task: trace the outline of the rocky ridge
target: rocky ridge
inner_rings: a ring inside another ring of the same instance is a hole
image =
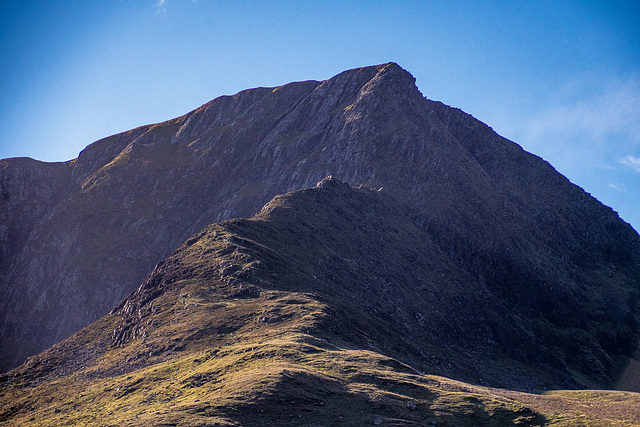
[[[159,263],[142,285],[102,318],[0,378],[0,422],[10,425],[257,425],[569,425],[640,424],[637,393],[579,391],[537,395],[492,387],[531,388],[581,385],[581,381],[606,381],[606,361],[588,337],[594,330],[570,328],[528,312],[528,300],[516,307],[471,272],[462,269],[389,193],[354,187],[332,177],[314,187],[275,197],[255,217],[212,224],[186,241],[174,254]],[[583,300],[584,307],[599,306],[600,300]],[[433,374],[464,379],[466,383]]]

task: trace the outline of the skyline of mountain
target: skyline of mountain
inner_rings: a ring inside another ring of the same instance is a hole
[[[273,1],[269,4],[178,0],[131,2],[76,3],[29,0],[0,4],[4,33],[0,40],[0,52],[9,60],[0,65],[0,89],[4,101],[0,106],[0,158],[26,156],[43,161],[67,161],[76,157],[85,146],[104,137],[142,125],[161,122],[178,116],[222,95],[230,95],[249,87],[276,86],[304,79],[325,80],[345,69],[393,61],[412,71],[422,94],[468,112],[501,134],[551,163],[561,173],[619,213],[622,218],[640,230],[640,182],[638,170],[640,127],[640,6],[636,1],[536,2],[524,5],[502,0],[489,3],[458,0],[446,3],[428,2],[378,2],[363,8],[339,2],[325,4]]]

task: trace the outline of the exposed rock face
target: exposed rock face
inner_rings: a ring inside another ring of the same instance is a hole
[[[275,88],[258,88],[215,100],[182,117],[163,123],[140,128],[93,143],[71,162],[49,165],[22,159],[4,159],[0,175],[3,208],[1,222],[0,343],[3,370],[19,364],[27,356],[49,346],[109,311],[120,299],[139,285],[156,263],[207,224],[229,218],[250,216],[275,195],[310,186],[330,174],[352,184],[384,189],[458,266],[473,273],[484,285],[513,305],[528,300],[527,310],[543,313],[541,318],[565,323],[566,328],[583,327],[579,322],[607,322],[593,347],[630,350],[637,335],[638,275],[640,264],[640,240],[637,234],[612,211],[569,182],[545,162],[494,133],[490,128],[460,111],[425,99],[415,86],[413,77],[394,63],[346,71],[325,82],[298,82]],[[585,295],[592,296],[618,313],[615,318],[575,316]],[[596,354],[601,366],[604,377],[612,375],[614,363]]]
[[[0,310],[4,322],[4,315],[13,315],[8,312],[14,308],[7,292],[10,287],[19,287],[13,290],[21,293],[23,299],[35,300],[43,294],[38,292],[39,280],[38,274],[43,260],[35,259],[28,263],[29,281],[19,283],[10,281],[9,276],[24,250],[29,246],[30,235],[37,227],[69,193],[71,186],[71,169],[69,163],[58,163],[48,164],[25,158],[0,160],[0,281],[1,285]],[[5,369],[16,362],[6,365],[6,361],[15,359],[17,349],[22,353],[23,343],[14,340],[18,337],[3,333],[0,342],[0,367]],[[24,317],[27,313],[16,312],[18,322],[29,323]],[[28,352],[33,353],[41,350],[42,346],[28,346]],[[15,325],[7,326],[2,322],[2,331]]]

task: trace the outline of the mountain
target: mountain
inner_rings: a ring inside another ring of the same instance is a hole
[[[12,425],[328,425],[576,425],[640,424],[640,394],[597,391],[567,391],[540,395],[487,387],[496,386],[560,385],[589,377],[600,378],[590,370],[600,356],[585,338],[589,330],[567,329],[526,313],[527,300],[515,307],[457,264],[390,194],[363,188],[356,189],[334,178],[325,178],[317,186],[276,197],[251,219],[236,219],[210,225],[192,237],[169,258],[159,263],[145,282],[104,317],[0,378],[0,421]],[[589,349],[592,360],[581,364],[582,346]],[[574,343],[558,338],[558,334],[571,334]],[[471,383],[452,380],[433,373],[465,379]],[[587,307],[599,301],[583,301]]]
[[[612,385],[637,347],[640,270],[640,237],[614,213],[554,170],[549,164],[496,134],[492,129],[463,112],[423,97],[410,74],[394,63],[346,71],[328,80],[292,83],[276,88],[259,88],[216,99],[182,117],[159,124],[145,126],[95,142],[68,163],[46,164],[27,159],[7,159],[0,161],[0,254],[0,355],[5,371],[104,315],[147,277],[156,263],[170,255],[180,244],[209,224],[231,218],[249,218],[276,195],[311,186],[330,174],[352,185],[378,189],[394,205],[447,260],[436,271],[448,278],[435,288],[457,295],[444,298],[449,308],[478,327],[461,334],[455,323],[437,333],[453,347],[461,344],[456,337],[475,337],[467,345],[470,360],[485,346],[527,366],[510,380],[502,371],[484,376],[499,384],[514,384],[523,389],[542,387],[599,387]],[[347,259],[327,259],[327,270],[339,275],[355,267]],[[467,379],[481,373],[446,364],[439,373]],[[425,309],[395,313],[390,307],[380,313],[384,318],[425,316]],[[403,350],[397,355],[437,367],[421,360],[420,349]],[[528,378],[528,366],[551,366],[552,372]],[[407,281],[434,274],[422,268],[402,276]],[[428,260],[411,254],[419,267]],[[348,337],[363,346],[363,338]],[[397,282],[387,276],[389,288]]]

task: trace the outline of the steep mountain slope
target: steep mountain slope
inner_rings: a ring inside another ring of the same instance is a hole
[[[353,184],[385,189],[459,269],[468,273],[493,293],[514,306],[526,301],[526,317],[539,313],[541,331],[549,329],[545,322],[562,323],[564,328],[592,329],[597,345],[585,337],[580,343],[585,364],[594,348],[630,354],[637,340],[637,318],[625,314],[637,312],[640,247],[638,235],[614,213],[557,173],[550,165],[495,134],[490,128],[462,112],[423,98],[409,73],[392,63],[346,71],[328,80],[293,83],[276,88],[257,88],[217,99],[180,118],[116,135],[90,145],[74,161],[54,166],[31,163],[33,186],[50,186],[32,219],[22,224],[17,213],[31,210],[29,203],[13,195],[17,188],[6,184],[5,174],[24,174],[23,159],[4,159],[0,180],[14,219],[1,223],[5,234],[24,236],[3,246],[8,253],[0,278],[0,346],[3,350],[2,368],[9,368],[103,315],[147,276],[153,265],[209,223],[235,217],[250,217],[274,195],[309,186],[330,174]],[[615,361],[596,353],[598,363],[588,378],[598,384],[613,376]],[[598,300],[603,312],[585,312],[584,299]]]
[[[385,192],[353,188],[335,179],[324,179],[318,186],[275,198],[250,220],[240,219],[214,224],[192,237],[169,258],[159,263],[144,283],[108,315],[0,378],[0,421],[10,425],[442,425],[604,425],[608,423],[640,423],[638,394],[617,392],[530,394],[471,385],[419,372],[423,369],[492,385],[528,384],[555,385],[594,375],[571,359],[576,350],[567,342],[550,335],[526,336],[540,319],[522,315],[519,307],[512,307],[458,265]],[[574,330],[573,336],[588,335],[589,330]],[[545,353],[532,362],[529,352]],[[554,334],[563,328],[551,324]]]
[[[55,207],[66,196],[71,179],[69,164],[59,163],[48,164],[25,158],[20,159],[0,160],[0,278],[0,284],[9,285],[5,281],[9,272],[29,240],[30,234],[36,227]],[[14,341],[9,337],[0,341],[0,362],[10,360],[16,357],[16,349],[32,354],[40,351],[43,347]],[[9,299],[0,299],[0,314],[7,314]],[[0,368],[6,368],[6,364],[0,364]],[[1,293],[2,297],[6,298],[6,293]]]

